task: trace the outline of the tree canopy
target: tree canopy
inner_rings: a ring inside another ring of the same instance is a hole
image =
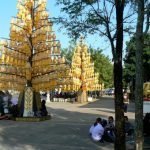
[[[95,71],[99,73],[99,82],[104,83],[105,87],[105,88],[112,87],[113,87],[113,64],[111,63],[109,58],[103,54],[102,55],[102,50],[98,49],[96,50],[92,48],[89,49],[91,53],[92,60],[94,63]]]
[[[136,57],[135,59],[136,45],[135,36],[133,36],[130,41],[129,40],[126,44],[126,54],[124,60],[124,79],[126,83],[134,82],[135,80],[135,65]],[[145,45],[144,43],[143,56],[143,74],[144,82],[149,81],[150,81],[150,74],[149,70],[150,66],[150,49],[149,51],[150,47],[150,34],[148,34],[144,37]]]

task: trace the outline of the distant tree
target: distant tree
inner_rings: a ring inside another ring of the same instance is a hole
[[[70,64],[72,59],[73,53],[74,50],[69,48],[63,48],[62,51],[62,56],[64,56],[66,60],[66,62]]]
[[[94,63],[95,71],[99,73],[99,81],[100,83],[104,83],[105,88],[112,87],[113,87],[113,64],[111,63],[109,58],[103,54],[102,55],[102,50],[100,49],[96,49],[96,50],[91,47],[89,49],[91,54],[92,60]]]

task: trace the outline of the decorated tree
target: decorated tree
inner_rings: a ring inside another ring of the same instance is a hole
[[[65,60],[60,55],[60,41],[56,40],[56,36],[52,29],[52,23],[49,19],[49,15],[46,9],[46,0],[18,0],[17,6],[18,10],[17,17],[12,18],[11,22],[10,33],[10,39],[0,41],[0,90],[6,90],[10,89],[20,91],[19,105],[20,111],[20,115],[27,116],[32,116],[40,110],[40,106],[41,102],[40,98],[39,91],[47,91],[52,90],[62,85],[62,78],[64,73],[66,69]]]
[[[110,60],[108,56],[105,56],[102,52],[104,51],[99,48],[96,49],[91,46],[88,49],[89,53],[90,51],[91,56],[91,60],[94,64],[94,71],[99,73],[99,83],[104,83],[105,87],[105,88],[109,88],[113,87],[113,65]],[[69,47],[62,49],[62,54],[65,58],[66,61],[70,63],[72,59],[73,53],[75,48],[74,43],[69,46]]]
[[[76,91],[78,92],[77,96],[78,95],[77,101],[80,102],[87,102],[87,91],[98,91],[103,89],[104,85],[98,83],[99,74],[94,72],[94,63],[91,62],[91,56],[89,52],[88,53],[88,48],[86,44],[84,44],[83,39],[83,37],[80,38],[80,42],[76,47],[73,56],[71,64],[71,69],[67,71],[65,80],[66,85],[62,86],[62,90],[65,91]]]

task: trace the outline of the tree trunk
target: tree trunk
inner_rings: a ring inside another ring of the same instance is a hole
[[[135,149],[139,150],[143,150],[143,62],[142,58],[143,52],[143,42],[144,44],[143,37],[143,31],[144,13],[144,2],[143,0],[139,0],[137,1],[138,5],[138,17],[136,31],[136,73],[135,90]]]
[[[40,93],[38,92],[33,92],[33,108],[32,108],[34,113],[40,111],[41,107],[41,102]],[[24,102],[25,104],[24,100],[24,96],[25,92],[21,92],[19,95],[18,101],[18,105],[21,118],[22,117],[24,112]]]
[[[87,101],[87,91],[85,90],[80,90],[79,92],[78,90],[77,97],[77,102],[82,103],[88,102]]]
[[[117,27],[116,44],[116,51],[114,57],[114,78],[115,96],[115,116],[116,124],[115,122],[116,128],[116,137],[115,144],[114,146],[115,150],[124,150],[126,149],[125,142],[124,124],[124,119],[123,102],[123,93],[122,88],[123,90],[122,75],[122,57],[123,39],[123,17],[124,5],[124,1],[118,0],[116,2],[116,9]]]

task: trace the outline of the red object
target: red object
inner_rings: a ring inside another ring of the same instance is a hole
[[[150,101],[150,98],[145,98],[142,100],[146,101]]]

